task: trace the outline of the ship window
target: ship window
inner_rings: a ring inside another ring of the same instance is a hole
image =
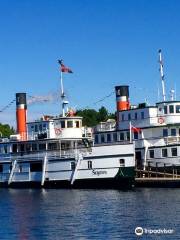
[[[125,166],[125,159],[120,159],[119,162],[120,162],[120,166],[123,167]]]
[[[176,105],[176,113],[180,113],[180,105]]]
[[[3,171],[3,166],[4,165],[0,164],[0,173],[4,172]]]
[[[95,143],[98,143],[98,135],[96,133],[95,138]]]
[[[41,163],[38,162],[36,163],[30,163],[30,171],[33,172],[42,172],[42,163],[40,162]]]
[[[104,134],[101,134],[101,143],[104,143],[105,141]]]
[[[171,152],[172,156],[177,156],[177,148],[171,148]]]
[[[107,142],[110,142],[111,140],[111,134],[107,134]]]
[[[167,114],[167,106],[164,106],[164,114]]]
[[[38,125],[35,125],[35,132],[38,132]]]
[[[169,105],[169,111],[170,115],[172,113],[174,113],[174,105]]]
[[[154,158],[154,150],[149,150],[149,156],[150,158]]]
[[[17,152],[17,144],[13,144],[12,147],[12,152],[15,153]]]
[[[43,124],[43,128],[46,128],[48,126],[45,124]]]
[[[67,128],[73,128],[73,121],[67,121]]]
[[[141,119],[144,119],[144,112],[141,112]]]
[[[75,170],[75,162],[71,162],[71,170]]]
[[[137,111],[135,114],[135,120],[137,120],[138,116]]]
[[[4,145],[4,153],[7,153],[9,151],[7,149],[7,145]],[[16,151],[17,153],[17,148]]]
[[[92,169],[92,161],[88,161],[88,169]]]
[[[65,128],[65,121],[61,121],[61,128]]]
[[[171,136],[176,136],[176,129],[171,129]]]
[[[122,121],[124,121],[124,114],[122,114]]]
[[[129,112],[128,116],[128,120],[131,120],[131,114]]]
[[[162,157],[167,157],[168,155],[167,148],[163,149],[162,150]]]
[[[127,140],[130,140],[130,132],[127,132]]]
[[[31,129],[34,129],[34,125],[33,126],[32,124]]]
[[[31,151],[31,144],[27,144],[26,146],[26,150],[27,152]]]
[[[163,137],[167,137],[168,135],[168,129],[163,129]]]
[[[39,127],[39,131],[42,131],[42,124],[40,124]]]
[[[48,146],[48,150],[56,150],[57,148],[57,143],[55,142],[53,143],[49,143]]]
[[[32,144],[32,150],[35,151],[37,150],[37,144]]]
[[[138,138],[138,132],[134,132],[134,139],[137,140]]]
[[[117,140],[117,133],[113,133],[113,141],[116,142]]]
[[[75,125],[77,129],[78,128],[80,127],[79,121],[75,121]]]
[[[124,139],[124,133],[122,131],[120,134],[120,140],[123,141]]]
[[[39,150],[46,150],[46,144],[44,143],[40,143],[39,146]]]
[[[20,152],[24,152],[25,151],[25,147],[24,144],[21,144],[20,147]]]

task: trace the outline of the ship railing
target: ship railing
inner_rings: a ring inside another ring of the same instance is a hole
[[[180,143],[180,136],[167,136],[169,137],[165,137],[164,140],[165,144],[167,145],[176,143]]]

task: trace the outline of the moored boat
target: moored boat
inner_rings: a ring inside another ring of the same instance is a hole
[[[133,186],[134,182],[135,159],[134,158],[134,144],[129,141],[108,143],[96,144],[94,142],[91,129],[82,126],[82,117],[76,116],[73,111],[67,110],[65,108],[68,102],[65,98],[63,87],[62,73],[69,69],[64,66],[61,60],[61,87],[62,109],[62,115],[58,117],[52,117],[44,116],[39,121],[27,122],[27,112],[26,93],[16,93],[16,100],[17,134],[11,136],[10,139],[1,139],[0,146],[0,187],[52,187],[56,188],[60,187],[75,188],[129,188]]]

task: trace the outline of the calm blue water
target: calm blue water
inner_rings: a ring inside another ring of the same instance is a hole
[[[0,189],[0,239],[17,240],[26,239],[88,239],[137,239],[134,232],[135,227],[140,226],[144,228],[169,228],[174,229],[175,233],[170,235],[147,235],[138,239],[180,239],[180,189],[139,189],[131,191],[109,190],[44,190]]]

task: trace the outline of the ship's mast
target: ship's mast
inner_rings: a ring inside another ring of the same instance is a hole
[[[61,89],[61,95],[62,109],[62,115],[64,118],[65,114],[65,96],[63,84],[63,74],[61,70],[60,75]]]
[[[65,117],[65,104],[66,106],[69,102],[66,100],[65,99],[66,95],[65,97],[63,82],[63,72],[64,72],[68,69],[62,64],[62,60],[58,60],[58,64],[59,63],[61,67],[60,68],[60,76],[61,90],[61,95],[62,109],[62,116]]]
[[[161,48],[158,52],[159,54],[159,58],[160,70],[160,74],[162,86],[162,91],[163,101],[166,101],[165,86],[164,76],[163,67],[162,57],[162,53]]]

